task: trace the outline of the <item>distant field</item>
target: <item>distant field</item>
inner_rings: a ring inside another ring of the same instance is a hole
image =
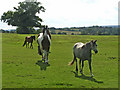
[[[37,53],[37,43],[35,40],[33,44],[34,48],[34,49],[27,48],[22,46],[25,36],[28,36],[25,34],[2,34],[2,87],[5,88],[118,88],[118,37],[116,36],[102,36],[82,35],[52,35],[52,42],[50,51],[49,60],[50,66],[45,65],[47,64],[37,62],[41,60],[41,55],[40,57]],[[73,58],[72,51],[73,45],[77,42],[84,42],[84,43],[89,41],[91,40],[94,39],[99,40],[97,41],[98,47],[98,54],[95,55],[93,51],[92,62],[92,66],[94,77],[92,78],[91,79],[87,61],[85,61],[84,69],[83,73],[84,72],[85,76],[81,76],[81,74],[80,73],[76,74],[75,71],[75,64],[72,66],[68,66],[68,64]]]
[[[63,33],[64,31],[67,35],[71,35],[72,33],[76,35],[82,34],[80,33],[82,32],[75,30],[77,31],[69,31],[59,30],[55,30],[56,34],[60,33],[59,32]]]

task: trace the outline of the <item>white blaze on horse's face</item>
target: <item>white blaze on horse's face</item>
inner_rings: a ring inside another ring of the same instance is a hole
[[[45,30],[44,36],[47,36],[47,31]]]
[[[91,43],[92,41],[92,45],[91,49],[96,53],[98,53],[96,41],[98,40],[93,41],[92,39]]]

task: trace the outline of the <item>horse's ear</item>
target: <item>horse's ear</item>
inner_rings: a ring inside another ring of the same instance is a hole
[[[48,29],[48,26],[46,24],[46,29]]]
[[[90,41],[93,43],[93,40]]]
[[[45,26],[43,26],[43,34],[45,31]]]
[[[93,41],[96,43],[97,41],[98,40]]]

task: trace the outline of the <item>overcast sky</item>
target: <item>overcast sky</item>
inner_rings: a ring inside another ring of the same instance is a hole
[[[36,1],[40,1],[45,8],[46,10],[45,12],[41,12],[39,15],[43,20],[42,24],[47,25],[50,27],[80,27],[85,26],[102,25],[117,25],[118,23],[118,1],[120,0],[38,0]],[[14,7],[18,6],[18,2],[23,1],[25,0],[1,0],[2,2],[0,4],[0,16],[4,13],[2,12],[7,12],[9,10],[13,10],[13,6]],[[5,23],[0,22],[0,29],[11,29],[16,27],[9,26]]]

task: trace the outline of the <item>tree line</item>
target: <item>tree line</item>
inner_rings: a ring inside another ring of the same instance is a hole
[[[64,31],[68,31],[71,32],[71,35],[75,35],[76,33],[73,32],[78,32],[77,36],[78,35],[120,35],[119,30],[120,30],[116,25],[115,27],[109,26],[104,27],[106,26],[91,26],[89,27],[79,27],[65,28],[53,28],[55,27],[50,28],[52,34],[65,34],[65,35],[68,34]],[[58,30],[62,32],[63,33],[57,32],[59,33],[56,33],[56,30]]]
[[[120,30],[117,26],[115,27],[111,27],[97,26],[92,26],[90,27],[81,27],[67,28],[57,28],[53,27],[55,28],[51,27],[48,29],[51,31],[51,35],[52,34],[67,35],[68,33],[66,32],[71,32],[71,35],[120,35],[119,30]],[[42,32],[42,27],[41,29],[31,30],[32,31],[28,34],[40,34],[38,33]],[[3,33],[17,33],[17,30],[13,30],[7,31],[9,30],[3,30],[1,29],[0,31]],[[56,31],[59,30],[59,32]],[[77,33],[74,33],[75,32]]]

